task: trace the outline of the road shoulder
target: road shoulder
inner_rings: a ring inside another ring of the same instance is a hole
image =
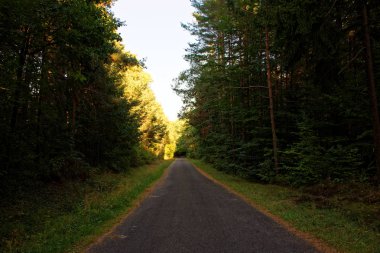
[[[106,238],[111,236],[115,231],[117,227],[118,227],[127,219],[138,209],[143,201],[148,198],[149,195],[163,184],[169,173],[169,171],[172,166],[174,162],[174,159],[171,163],[165,170],[161,177],[150,186],[144,190],[144,192],[139,195],[138,198],[133,201],[131,205],[126,211],[125,213],[113,221],[114,223],[110,229],[99,237],[87,243],[85,247],[81,246],[78,247],[83,249],[80,250],[79,251],[84,253],[89,251],[90,249],[96,245],[101,244]]]
[[[241,193],[233,189],[226,184],[219,181],[194,164],[194,161],[188,160],[194,167],[198,172],[211,181],[225,189],[231,193],[237,196],[242,200],[260,212],[274,221],[280,225],[285,229],[296,236],[306,241],[316,248],[319,251],[327,253],[335,253],[339,252],[339,251],[328,245],[323,241],[310,234],[301,231],[296,228],[291,224],[283,219],[271,213],[269,210],[258,204]]]

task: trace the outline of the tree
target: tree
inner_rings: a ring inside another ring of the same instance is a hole
[[[140,140],[143,149],[149,152],[156,157],[164,157],[166,143],[168,136],[168,125],[169,123],[160,104],[156,100],[153,92],[150,88],[151,78],[140,66],[128,69],[123,75],[124,96],[135,105],[131,108],[133,113],[139,120],[139,130],[141,134]]]
[[[191,67],[180,75],[174,88],[183,98],[185,105],[182,115],[189,123],[197,140],[196,154],[213,163],[217,168],[265,181],[280,180],[298,184],[304,179],[304,183],[317,183],[325,180],[334,181],[354,180],[367,177],[372,182],[376,173],[373,154],[374,145],[371,141],[370,106],[368,94],[375,100],[376,83],[368,92],[364,84],[369,79],[377,80],[376,68],[366,72],[367,67],[376,63],[368,64],[369,55],[378,60],[378,36],[363,29],[363,1],[334,1],[222,1],[200,0],[193,1],[195,22],[183,26],[198,39],[190,45],[186,57]],[[377,13],[379,9],[371,1],[367,3],[371,8],[373,15],[369,15],[368,28],[378,31]],[[364,50],[372,48],[366,41],[374,43],[374,50],[364,54]],[[372,102],[373,116],[377,106]]]
[[[373,56],[370,36],[369,25],[368,11],[368,7],[367,3],[363,3],[363,9],[362,13],[363,17],[364,42],[364,45],[366,49],[366,54],[365,59],[367,67],[367,75],[368,89],[370,98],[373,126],[374,151],[377,167],[377,184],[380,185],[380,124],[378,106],[376,90],[375,75],[373,67]]]
[[[116,30],[121,24],[108,9],[112,1],[106,0],[87,1],[83,0],[60,1],[56,0],[24,0],[6,1],[0,0],[0,32],[1,36],[0,49],[0,126],[1,134],[0,159],[1,166],[0,177],[1,182],[16,181],[7,179],[28,178],[50,180],[63,180],[73,178],[85,178],[93,167],[118,171],[123,170],[140,163],[140,148],[146,139],[141,138],[144,134],[153,136],[152,141],[148,141],[157,154],[163,152],[162,141],[166,133],[166,124],[162,111],[155,101],[151,91],[147,91],[151,105],[155,107],[149,110],[149,122],[142,122],[140,116],[135,113],[135,102],[124,94],[126,87],[124,80],[126,71],[142,65],[133,55],[124,52],[120,44],[121,39]],[[143,123],[148,133],[143,132]]]

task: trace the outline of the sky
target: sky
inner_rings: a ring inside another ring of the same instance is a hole
[[[171,120],[177,119],[177,115],[181,108],[182,104],[181,100],[171,88],[174,78],[178,77],[179,73],[188,68],[188,63],[183,59],[188,43],[192,41],[191,35],[181,27],[181,23],[188,23],[192,21],[192,14],[193,10],[189,0],[118,0],[111,9],[116,17],[125,22],[126,25],[119,29],[126,50],[136,55],[140,59],[145,58],[146,70],[152,77],[153,81],[151,87],[155,94],[157,100],[162,106],[167,117]]]

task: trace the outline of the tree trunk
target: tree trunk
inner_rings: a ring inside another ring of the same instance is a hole
[[[43,98],[45,90],[44,90],[47,85],[48,81],[48,77],[46,63],[47,52],[45,51],[48,49],[43,49],[41,56],[41,64],[40,66],[41,70],[38,95],[38,100],[36,120],[36,134],[37,138],[36,151],[37,156],[36,157],[36,163],[40,166],[41,166],[42,158],[41,154],[43,149],[42,148],[43,141],[42,138],[42,106]]]
[[[78,102],[77,96],[75,92],[74,93],[72,96],[72,112],[71,129],[73,134],[75,133],[76,121],[76,113]]]
[[[26,61],[26,59],[30,41],[28,33],[26,35],[24,43],[20,51],[19,58],[16,75],[16,85],[14,94],[14,98],[12,111],[10,123],[10,128],[12,132],[14,131],[16,127],[19,108],[20,104],[20,100],[22,89],[23,80]],[[28,32],[27,30],[26,28],[26,33]]]
[[[379,118],[378,105],[376,91],[376,87],[374,74],[372,53],[371,46],[369,26],[368,15],[368,9],[367,4],[364,3],[362,13],[363,17],[364,39],[364,43],[366,50],[365,58],[367,67],[367,74],[368,90],[370,98],[370,102],[372,115],[373,127],[373,131],[374,151],[377,168],[376,183],[380,186],[380,122]]]
[[[270,117],[271,121],[272,137],[273,152],[275,171],[277,176],[279,167],[278,164],[278,148],[276,132],[276,128],[274,114],[274,110],[273,93],[272,89],[271,72],[270,60],[269,41],[269,35],[268,28],[266,25],[265,30],[265,44],[266,50],[265,48],[266,57],[267,83],[268,87],[269,103]]]

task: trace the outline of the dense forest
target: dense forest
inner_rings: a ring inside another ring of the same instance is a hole
[[[380,4],[374,0],[189,0],[194,8],[193,23],[181,24],[195,39],[190,43],[184,57],[190,65],[173,81],[173,88],[185,103],[177,122],[168,120],[150,87],[152,79],[146,70],[145,62],[127,50],[129,41],[123,41],[117,29],[126,24],[113,15],[111,7],[116,0],[0,0],[0,252],[83,252],[91,242],[102,240],[99,236],[112,229],[131,212],[137,209],[144,198],[159,203],[159,207],[141,210],[150,226],[142,238],[142,245],[164,227],[176,228],[162,245],[172,250],[172,241],[187,237],[190,231],[197,231],[189,244],[214,247],[216,238],[226,239],[226,235],[219,225],[233,224],[253,217],[234,211],[232,202],[205,202],[221,195],[206,185],[215,182],[240,195],[232,199],[229,193],[226,199],[236,201],[240,198],[276,222],[276,230],[283,226],[297,237],[301,234],[309,242],[323,246],[325,242],[343,252],[378,252],[380,224],[380,128],[378,95],[380,91]],[[288,240],[265,228],[253,231],[270,239],[261,241],[281,245]],[[101,236],[123,246],[135,231],[135,225],[121,234]],[[173,156],[195,158],[188,160],[212,181],[204,180],[187,162],[180,159],[172,163]],[[172,1],[159,3],[173,11]],[[201,226],[210,216],[214,222]],[[236,245],[233,235],[226,242]]]
[[[186,58],[191,67],[179,76],[174,88],[186,104],[181,116],[188,121],[188,126],[179,142],[179,152],[204,159],[222,170],[262,181],[299,185],[323,182],[345,182],[349,181],[379,183],[380,177],[380,129],[377,97],[380,72],[380,7],[377,1],[347,0],[322,1],[312,0],[275,0],[271,1],[237,0],[192,0],[195,10],[193,23],[183,25],[196,39],[188,48]]]
[[[79,179],[85,179],[92,170],[100,171],[105,170],[120,171],[149,162],[156,158],[172,157],[174,152],[173,147],[175,141],[169,131],[171,125],[168,121],[149,86],[151,79],[144,69],[144,63],[140,61],[132,54],[124,50],[117,28],[123,25],[110,11],[112,0],[14,0],[10,1],[0,0],[0,7],[0,157],[0,180],[3,192],[26,181],[31,182],[35,180],[46,182]]]

